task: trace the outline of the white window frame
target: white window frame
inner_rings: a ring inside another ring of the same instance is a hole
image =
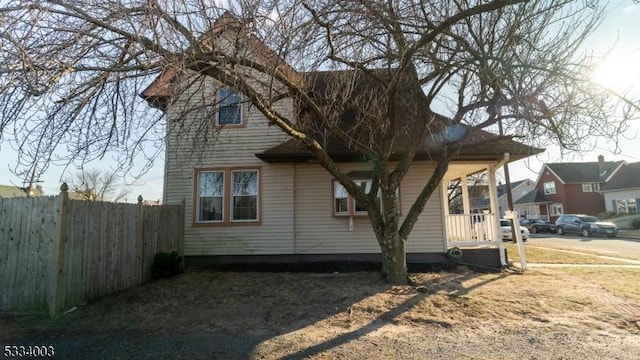
[[[634,198],[628,198],[626,199],[615,199],[616,203],[615,212],[619,214],[637,214],[637,208],[636,199]],[[620,211],[619,203],[622,202],[624,206],[625,212],[620,212],[619,209]],[[628,211],[631,207],[633,210],[633,212]],[[630,205],[631,200],[633,203],[633,205]]]
[[[555,181],[551,181],[543,183],[544,194],[547,195],[549,195],[556,194],[556,190]],[[548,191],[548,185],[551,185],[552,187],[552,192],[550,186]]]
[[[591,183],[583,183],[582,186],[582,190],[584,193],[593,192],[593,187]]]
[[[227,87],[221,87],[216,91],[217,105],[218,111],[216,111],[216,126],[225,127],[244,126],[244,114],[243,107],[242,94],[231,89]],[[230,96],[238,96],[238,101],[235,106],[237,107],[239,114],[239,123],[235,123],[220,124],[220,109],[224,107],[229,107],[233,106],[229,104],[225,104],[225,99]],[[226,95],[223,95],[223,92],[230,92]]]
[[[559,203],[554,203],[552,204],[551,204],[549,209],[550,211],[550,216],[558,216],[563,214],[564,213],[563,208],[563,204]]]
[[[594,192],[599,192],[600,190],[600,183],[592,183],[592,187]]]
[[[260,171],[256,169],[235,169],[231,171],[230,181],[229,202],[229,216],[231,222],[260,222]],[[256,195],[255,193],[256,201],[256,219],[234,219],[234,209],[233,204],[236,196],[243,196],[241,195],[234,195],[234,186],[235,182],[234,175],[236,173],[242,173],[245,172],[256,172]]]

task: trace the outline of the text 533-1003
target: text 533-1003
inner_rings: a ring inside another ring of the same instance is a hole
[[[4,357],[9,358],[15,358],[38,357],[53,357],[55,354],[55,350],[53,346],[39,345],[5,345],[3,353]]]

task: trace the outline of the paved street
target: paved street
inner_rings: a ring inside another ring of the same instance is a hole
[[[528,242],[532,245],[580,251],[596,252],[604,255],[608,255],[616,257],[621,257],[640,260],[640,239],[621,236],[614,238],[587,237],[573,236],[559,236],[555,234],[532,234]]]

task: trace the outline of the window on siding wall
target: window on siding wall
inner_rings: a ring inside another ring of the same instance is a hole
[[[350,196],[342,184],[335,180],[333,182],[334,215],[339,216],[368,215],[365,207],[357,202],[352,196]],[[371,190],[372,180],[368,179],[363,179],[361,180],[353,180],[355,184],[361,188],[366,194]],[[379,203],[381,200],[380,195],[376,199]]]
[[[563,205],[558,203],[557,203],[550,205],[550,210],[551,216],[558,216],[562,214],[563,214]]]
[[[592,184],[590,183],[583,183],[582,186],[582,191],[585,192],[593,192]]]
[[[551,182],[546,182],[543,184],[544,188],[544,193],[547,195],[552,194],[556,194],[556,192],[555,181],[549,181]]]
[[[254,170],[244,171],[232,171],[233,184],[232,195],[233,200],[232,201],[232,220],[237,221],[250,221],[258,219],[258,172]]]
[[[633,198],[629,199],[624,199],[614,200],[614,210],[618,213],[632,213],[634,214],[638,212],[637,201],[637,199]]]
[[[217,125],[243,125],[242,112],[241,96],[239,93],[235,92],[228,88],[222,88],[218,90],[218,100]]]
[[[222,222],[223,217],[224,171],[207,171],[205,172],[199,172],[197,178],[198,184],[198,188],[197,215],[198,213],[197,221],[202,223],[211,222]]]
[[[231,222],[260,222],[260,173],[258,169],[223,169],[219,170],[196,170],[196,199],[195,222],[202,224],[227,224]]]

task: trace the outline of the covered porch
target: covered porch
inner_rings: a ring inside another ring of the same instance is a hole
[[[462,249],[468,249],[489,248],[498,249],[501,264],[506,266],[506,261],[500,228],[500,216],[498,208],[498,199],[495,173],[509,159],[507,155],[501,161],[480,161],[452,162],[441,183],[445,239],[447,250],[456,247]],[[472,210],[471,200],[480,196],[488,198],[489,206],[483,210]],[[477,180],[482,177],[482,181]]]

